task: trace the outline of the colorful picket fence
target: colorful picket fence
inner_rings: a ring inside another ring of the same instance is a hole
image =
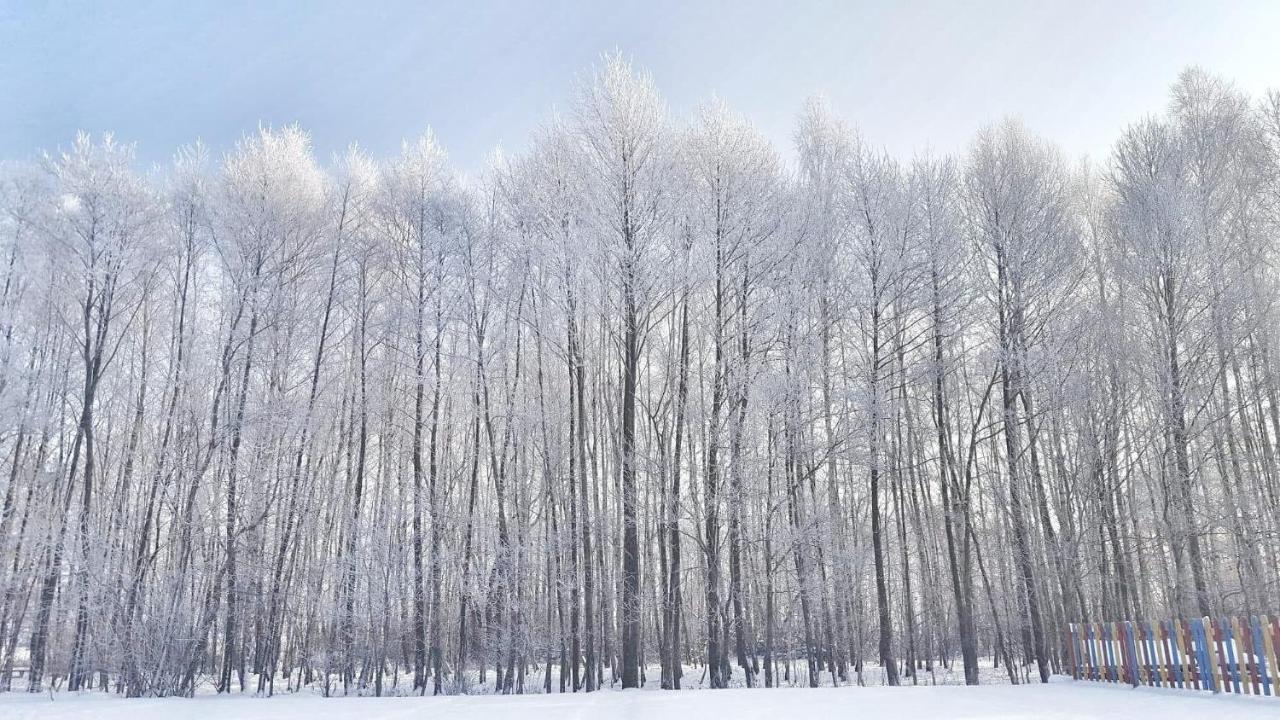
[[[1136,621],[1071,623],[1065,633],[1068,666],[1075,679],[1154,686],[1273,696],[1280,692],[1280,618],[1264,616],[1179,619],[1154,622]]]

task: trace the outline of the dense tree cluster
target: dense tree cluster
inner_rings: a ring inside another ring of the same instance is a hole
[[[581,82],[568,113],[545,122],[521,156],[497,158],[478,181],[461,179],[430,132],[381,162],[355,149],[322,168],[301,129],[260,129],[217,162],[200,145],[180,151],[168,170],[140,174],[129,146],[89,137],[0,178],[0,683],[25,666],[31,689],[105,687],[134,696],[317,687],[327,693],[580,691],[604,687],[929,682],[954,664],[975,684],[981,657],[1019,682],[1060,668],[1066,621],[1275,611],[1280,583],[1280,93],[1258,100],[1197,69],[1182,74],[1166,112],[1125,128],[1106,163],[1075,165],[1014,121],[990,126],[961,157],[890,158],[814,101],[799,116],[794,165],[719,101],[674,124],[649,76],[612,57]]]

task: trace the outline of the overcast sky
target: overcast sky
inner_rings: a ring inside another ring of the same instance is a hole
[[[1056,141],[1070,155],[1104,155],[1122,126],[1165,107],[1168,88],[1182,68],[1196,63],[1256,94],[1280,86],[1280,2],[1114,2],[1082,0],[1006,2],[840,2],[759,0],[610,2],[531,0],[523,2],[99,2],[0,0],[0,158],[17,159],[68,144],[77,129],[114,131],[121,140],[136,142],[143,161],[164,161],[178,146],[200,138],[220,152],[260,124],[298,123],[311,132],[318,153],[325,159],[355,140],[379,157],[394,154],[402,140],[432,126],[461,169],[477,170],[494,147],[518,153],[535,125],[571,97],[574,80],[615,47],[652,72],[677,119],[714,93],[724,98],[789,153],[794,119],[806,97],[820,92],[871,141],[903,156],[927,147],[944,152],[963,150],[978,127],[1007,115],[1018,115],[1035,131]]]

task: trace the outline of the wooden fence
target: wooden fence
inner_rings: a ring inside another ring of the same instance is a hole
[[[1165,620],[1156,622],[1132,621],[1070,624],[1065,634],[1068,665],[1075,679],[1165,687],[1272,696],[1280,692],[1280,619],[1254,616]]]

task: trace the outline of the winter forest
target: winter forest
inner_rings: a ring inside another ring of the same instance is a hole
[[[792,149],[775,147],[721,100],[675,118],[648,73],[610,55],[572,84],[571,103],[545,120],[517,155],[496,153],[485,172],[464,178],[429,130],[383,160],[360,151],[317,159],[303,127],[262,127],[222,157],[197,144],[177,150],[169,167],[142,168],[126,142],[87,134],[0,173],[0,676],[1,690],[100,689],[131,696],[314,691],[327,695],[577,692],[610,687],[758,687],[965,682],[1038,682],[1062,670],[1067,622],[1277,612],[1280,582],[1280,93],[1250,98],[1225,78],[1188,68],[1169,90],[1165,110],[1119,129],[1109,156],[1077,161],[1014,120],[995,121],[956,156],[890,157],[816,99],[798,111]]]

